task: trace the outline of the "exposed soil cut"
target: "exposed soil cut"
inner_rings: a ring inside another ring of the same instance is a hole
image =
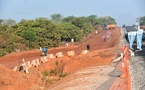
[[[51,86],[56,85],[54,84],[59,85],[59,84],[57,80],[61,83],[62,78],[64,81],[65,77],[58,77],[58,75],[54,76],[46,76],[45,78],[44,72],[46,72],[49,74],[50,71],[58,68],[64,70],[62,71],[69,75],[67,75],[67,78],[77,71],[83,69],[87,67],[98,66],[106,65],[110,65],[112,60],[116,59],[117,57],[118,50],[120,41],[120,36],[121,36],[120,32],[120,28],[116,28],[115,30],[98,30],[98,34],[97,35],[93,34],[87,37],[88,38],[81,43],[67,46],[62,46],[48,49],[48,53],[50,54],[54,54],[54,55],[58,52],[62,52],[64,56],[60,58],[56,58],[51,60],[48,60],[48,62],[42,64],[41,63],[39,67],[31,67],[28,74],[24,74],[24,72],[14,72],[12,69],[20,63],[24,57],[25,61],[31,61],[35,59],[39,59],[43,56],[41,56],[41,52],[39,49],[37,50],[21,51],[23,52],[12,53],[0,58],[0,90],[42,90],[46,89],[49,90],[49,86],[53,90]],[[91,45],[90,46],[90,52],[84,55],[80,53],[82,52],[82,51],[87,49],[87,44]],[[67,52],[72,50],[75,52],[75,56],[69,57],[67,56]],[[107,37],[106,41],[104,41],[104,37]],[[60,65],[56,65],[56,61],[58,64]]]

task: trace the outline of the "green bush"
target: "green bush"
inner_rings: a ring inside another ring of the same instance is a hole
[[[54,74],[54,70],[52,70],[49,72],[50,76],[53,76]]]
[[[41,74],[45,77],[48,76],[48,72],[46,71],[45,71]]]
[[[58,73],[59,78],[60,77],[64,77],[68,75],[67,73],[59,72]]]
[[[58,62],[57,60],[55,63],[57,67],[59,63]]]
[[[10,53],[14,50],[12,48],[8,47],[6,47],[5,50],[6,52]]]
[[[4,56],[6,54],[2,51],[0,51],[0,57]]]

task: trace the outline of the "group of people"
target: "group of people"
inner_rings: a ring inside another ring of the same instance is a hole
[[[141,27],[139,26],[138,25],[138,29],[139,30],[135,31],[128,32],[129,48],[132,50],[134,50],[133,45],[133,44],[136,38],[137,47],[137,50],[140,51],[142,51],[142,42],[143,30],[139,28]]]

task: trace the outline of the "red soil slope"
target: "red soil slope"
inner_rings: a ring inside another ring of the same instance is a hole
[[[55,54],[58,52],[63,52],[64,56],[64,57],[51,60],[43,64],[41,64],[37,69],[36,67],[30,68],[29,72],[31,72],[29,74],[25,74],[22,72],[15,72],[10,69],[17,65],[18,65],[19,61],[22,61],[23,57],[26,61],[29,61],[42,57],[41,55],[41,51],[40,50],[36,50],[24,51],[16,53],[12,53],[3,57],[0,58],[0,90],[28,90],[26,89],[35,90],[39,90],[43,89],[44,86],[45,88],[46,82],[43,80],[42,79],[43,77],[42,72],[47,71],[49,71],[48,72],[54,68],[56,68],[55,62],[57,61],[65,65],[64,68],[64,72],[71,74],[72,73],[82,68],[91,66],[108,64],[114,59],[116,58],[116,55],[118,47],[120,40],[120,28],[116,28],[115,30],[108,30],[102,31],[104,30],[99,30],[97,35],[95,35],[88,37],[88,39],[82,43],[75,45],[71,45],[67,47],[62,47],[64,46],[49,49],[49,53]],[[86,45],[89,44],[91,48],[89,53],[85,55],[81,55],[81,51],[86,49]],[[67,57],[67,51],[74,50],[76,55],[72,57]],[[104,37],[106,37],[107,35],[107,40],[108,41],[104,42]]]

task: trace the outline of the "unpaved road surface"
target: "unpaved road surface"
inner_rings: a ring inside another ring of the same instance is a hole
[[[69,76],[64,79],[61,80],[55,84],[54,84],[48,88],[46,89],[49,90],[109,90],[109,89],[113,83],[118,77],[119,75],[120,77],[121,73],[116,67],[116,65],[119,63],[112,63],[111,65],[99,66],[97,66],[85,68],[82,70],[78,71],[73,74]]]

